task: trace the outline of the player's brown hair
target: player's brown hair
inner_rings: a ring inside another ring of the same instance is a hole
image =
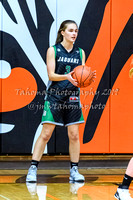
[[[78,26],[76,22],[72,20],[66,20],[62,22],[59,28],[57,35],[56,44],[59,43],[63,41],[63,37],[61,33],[61,31],[65,31],[65,29],[66,29],[68,24],[72,24],[72,23],[76,24],[76,25],[78,29]]]

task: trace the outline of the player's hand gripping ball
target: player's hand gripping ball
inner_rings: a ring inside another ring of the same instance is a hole
[[[73,69],[74,73],[72,74],[72,78],[76,79],[78,83],[77,87],[81,88],[89,86],[93,81],[94,83],[95,75],[96,77],[96,72],[91,70],[91,67],[89,67],[85,65],[80,65]]]

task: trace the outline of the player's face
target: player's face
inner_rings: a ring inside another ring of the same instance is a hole
[[[78,29],[76,25],[77,24],[71,23],[73,24],[68,24],[66,29],[64,30],[66,31],[62,31],[63,39],[69,42],[75,42],[76,39],[78,34]]]

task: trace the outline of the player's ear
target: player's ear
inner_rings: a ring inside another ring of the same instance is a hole
[[[61,31],[61,35],[64,36],[64,31]]]

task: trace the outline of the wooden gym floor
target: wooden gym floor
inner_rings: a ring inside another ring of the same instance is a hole
[[[128,161],[133,156],[129,155],[121,155],[117,156],[111,155],[107,156],[107,155],[101,156],[96,155],[92,156],[81,156],[79,170],[85,177],[85,183],[69,183],[69,156],[43,156],[42,161],[39,165],[38,174],[38,179],[37,184],[32,183],[26,185],[25,180],[31,158],[30,156],[0,156],[0,200],[115,200],[114,195],[117,189],[118,185],[122,181]],[[133,185],[131,185],[130,190],[131,195],[133,198]]]

